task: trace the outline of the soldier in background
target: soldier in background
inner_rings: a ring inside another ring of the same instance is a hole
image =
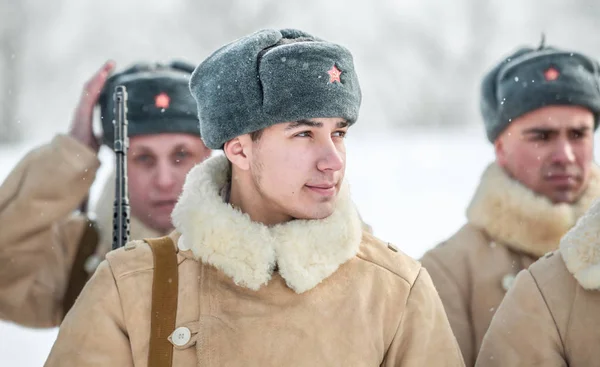
[[[131,239],[137,239],[165,234],[173,229],[170,215],[181,191],[186,174],[192,167],[210,156],[211,152],[201,141],[195,102],[189,92],[188,83],[194,67],[180,62],[168,64],[136,64],[109,78],[116,64],[108,61],[85,85],[68,133],[55,136],[52,141],[29,152],[15,167],[0,187],[0,304],[0,318],[30,327],[51,327],[58,326],[92,273],[112,246],[112,226],[114,191],[114,179],[108,180],[94,213],[97,221],[92,220],[92,215],[78,210],[86,200],[100,163],[97,155],[101,144],[113,145],[113,93],[115,85],[125,85],[127,89],[129,130],[128,179],[131,213]],[[101,139],[93,135],[93,109],[100,103],[103,132]]]
[[[494,145],[496,160],[487,167],[467,211],[468,222],[456,234],[439,246],[424,255],[421,262],[429,272],[441,297],[454,332],[458,340],[467,366],[473,366],[486,331],[495,312],[518,272],[526,268],[544,254],[557,248],[561,238],[600,195],[600,172],[593,160],[594,143],[593,136],[600,114],[599,68],[597,61],[579,53],[542,46],[536,49],[522,48],[494,67],[485,77],[482,84],[482,112],[489,140]]]

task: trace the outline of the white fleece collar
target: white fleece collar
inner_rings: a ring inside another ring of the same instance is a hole
[[[600,172],[597,166],[593,165],[592,176],[587,190],[577,203],[571,205],[567,204],[555,204],[545,197],[537,194],[509,176],[503,169],[493,162],[488,167],[482,177],[481,182],[467,211],[467,217],[469,222],[483,229],[495,240],[520,252],[524,252],[537,257],[542,257],[546,252],[557,250],[561,237],[574,226],[578,218],[583,215],[590,206],[594,199],[600,196]]]
[[[313,288],[337,270],[339,266],[357,254],[362,237],[361,222],[349,195],[349,190],[346,183],[342,185],[334,213],[323,220],[295,220],[272,227],[252,221],[249,216],[224,202],[220,194],[229,179],[229,166],[225,156],[214,156],[189,171],[182,193],[172,215],[174,226],[182,236],[180,243],[183,250],[190,249],[196,259],[215,266],[233,279],[236,284],[255,290],[268,283],[276,264],[279,272],[291,289],[300,294]]]
[[[560,252],[565,262],[567,268],[574,276],[583,288],[591,290],[600,290],[600,201],[598,199],[590,209],[562,239],[560,245]]]

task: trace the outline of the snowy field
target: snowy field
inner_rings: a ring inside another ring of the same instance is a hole
[[[475,129],[461,131],[433,132],[416,131],[366,135],[362,132],[348,136],[348,162],[347,175],[354,198],[365,221],[369,223],[378,237],[395,244],[409,255],[418,258],[428,249],[453,234],[465,221],[465,209],[478,182],[481,172],[493,158],[493,147],[485,140],[483,131]],[[0,321],[0,366],[42,366],[56,336],[58,329],[44,330],[27,329]],[[8,147],[0,145],[0,181],[6,176],[21,157],[30,149],[43,141],[30,141],[23,144]],[[98,183],[103,181],[112,164],[110,155],[103,150],[100,157],[106,162],[100,170]],[[596,158],[600,157],[600,140],[596,137]],[[97,196],[98,187],[94,186],[91,199]]]

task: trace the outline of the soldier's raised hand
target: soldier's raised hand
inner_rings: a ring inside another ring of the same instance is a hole
[[[100,139],[94,135],[93,128],[93,111],[96,104],[108,77],[114,69],[116,65],[114,61],[109,60],[85,83],[77,106],[75,110],[69,131],[69,135],[92,149],[93,151],[98,152],[100,145]]]

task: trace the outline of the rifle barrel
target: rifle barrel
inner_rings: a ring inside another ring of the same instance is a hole
[[[115,103],[114,137],[115,167],[116,171],[113,228],[113,249],[117,249],[125,245],[129,240],[130,209],[129,205],[127,179],[127,162],[128,140],[127,102],[127,92],[125,86],[115,86],[113,98]]]

